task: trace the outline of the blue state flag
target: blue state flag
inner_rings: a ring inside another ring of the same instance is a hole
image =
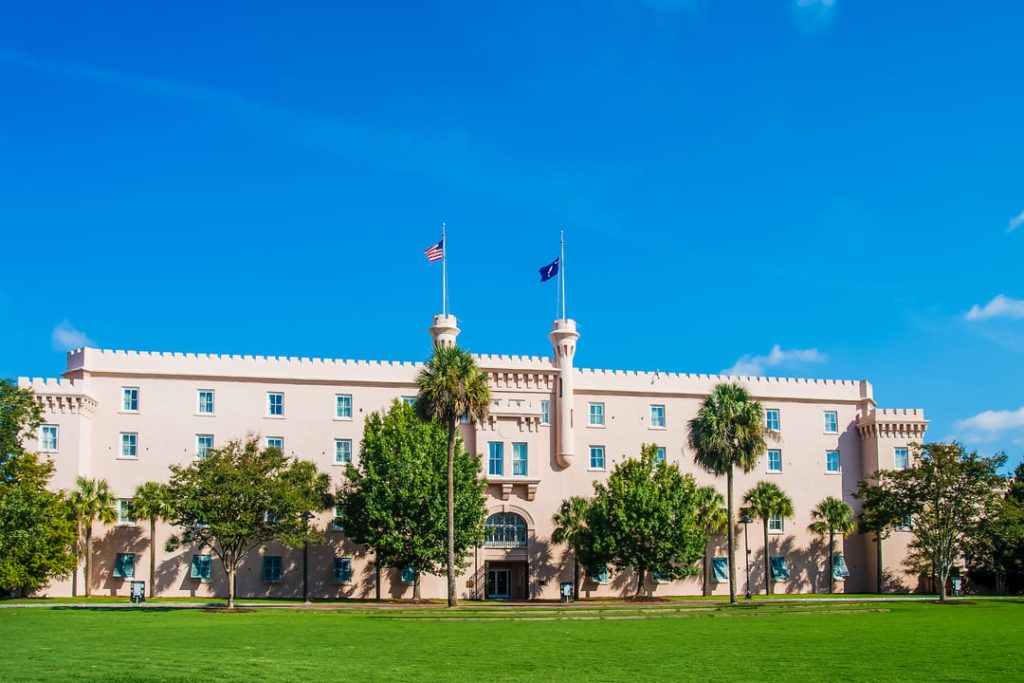
[[[541,282],[545,282],[553,278],[559,271],[559,258],[556,258],[553,262],[539,269],[541,280]]]

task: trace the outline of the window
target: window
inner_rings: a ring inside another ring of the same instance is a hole
[[[651,428],[656,428],[661,429],[665,428],[665,409],[664,405],[650,405],[650,411],[651,415],[650,420],[650,424]]]
[[[116,578],[134,578],[135,555],[131,553],[117,553],[116,556],[112,575]]]
[[[550,401],[546,400],[542,400],[540,403],[541,413],[541,425],[550,425]]]
[[[137,458],[137,442],[138,440],[137,433],[120,433],[120,456],[124,458]]]
[[[493,513],[486,521],[486,537],[485,546],[496,548],[527,548],[527,523],[520,515],[510,512]]]
[[[58,436],[59,428],[55,425],[42,425],[40,429],[40,450],[46,452],[54,452],[58,450]]]
[[[722,583],[727,582],[729,578],[728,565],[728,559],[724,557],[714,557],[712,560],[713,575],[715,583]]]
[[[404,585],[413,585],[415,582],[417,573],[413,565],[407,565],[401,568],[401,580]]]
[[[605,469],[605,448],[602,446],[591,446],[589,450],[590,459],[589,464],[590,469],[597,470],[601,470]]]
[[[609,570],[607,566],[604,566],[594,573],[589,577],[592,582],[596,584],[607,584],[610,578],[609,574]]]
[[[401,400],[403,404],[411,408],[415,408],[416,397],[406,396],[402,396]]]
[[[284,394],[279,392],[268,392],[268,416],[284,416]]]
[[[129,525],[134,524],[135,520],[131,512],[131,500],[122,498],[118,500],[117,515],[117,524],[122,525]]]
[[[213,435],[205,434],[199,434],[196,438],[196,452],[195,454],[197,458],[205,458],[207,455],[209,450],[213,448],[213,443],[214,439]]]
[[[276,448],[283,453],[283,437],[266,437],[266,448]]]
[[[605,426],[605,407],[604,403],[589,403],[589,425],[594,426]]]
[[[781,556],[772,556],[770,559],[770,563],[773,581],[783,581],[790,578],[790,573],[785,558]]]
[[[664,463],[666,460],[666,447],[657,447],[656,463]]]
[[[352,562],[350,558],[335,557],[333,563],[333,580],[335,584],[346,584],[352,582]]]
[[[139,389],[136,387],[122,387],[122,412],[138,412],[138,407]]]
[[[782,459],[781,450],[773,449],[769,449],[767,452],[767,471],[771,473],[782,473]]]
[[[197,413],[204,415],[210,415],[214,414],[214,390],[199,390],[197,396]]]
[[[909,465],[909,449],[904,447],[894,448],[894,468],[898,470],[908,469]]]
[[[488,447],[489,452],[488,465],[488,474],[491,476],[503,476],[504,472],[503,467],[503,442],[489,442]]]
[[[850,576],[850,573],[844,558],[843,555],[834,555],[833,558],[832,574],[835,579],[844,579]]]
[[[512,472],[513,476],[527,476],[528,468],[528,451],[526,443],[513,443],[512,459]]]
[[[778,409],[769,409],[765,411],[766,419],[766,427],[769,431],[780,432],[780,413]]]
[[[335,439],[335,464],[347,464],[352,462],[352,441],[349,439]]]
[[[461,424],[469,424],[471,420],[470,421],[470,417],[468,413],[464,413],[460,416],[459,420]]]
[[[770,533],[782,533],[784,530],[784,522],[782,517],[778,515],[773,515],[769,517],[768,524],[768,529]]]
[[[336,531],[343,531],[344,527],[342,518],[338,507],[333,507],[333,514],[331,524],[331,530]]]
[[[281,581],[282,573],[282,558],[279,556],[264,556],[262,566],[262,581],[269,583],[277,582]]]
[[[352,419],[352,396],[340,394],[336,396],[336,418],[343,419]]]
[[[912,515],[906,515],[901,522],[899,527],[896,528],[901,531],[912,531]]]
[[[211,572],[212,564],[210,555],[193,555],[191,562],[191,571],[190,576],[192,579],[207,580],[211,579]]]
[[[826,472],[830,474],[836,474],[840,473],[840,454],[838,450],[830,450],[826,452]]]
[[[825,433],[832,434],[838,433],[838,420],[837,413],[833,411],[826,411],[824,414],[824,429]]]

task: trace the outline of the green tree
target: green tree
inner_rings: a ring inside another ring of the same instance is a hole
[[[591,501],[581,496],[573,496],[562,501],[552,518],[552,522],[555,526],[551,539],[554,544],[567,546],[573,554],[573,574],[574,598],[578,598],[581,578],[581,565],[586,568],[585,556],[588,555],[593,543],[592,536],[587,521]]]
[[[860,481],[853,496],[863,504],[858,519],[858,527],[864,531],[873,533],[876,546],[876,578],[877,592],[881,594],[884,590],[883,541],[890,536],[893,531],[901,526],[907,514],[903,507],[900,497],[889,479],[876,472],[870,477],[875,483],[868,481]]]
[[[828,563],[826,569],[829,580],[829,593],[834,593],[834,538],[836,534],[845,536],[853,532],[855,526],[852,508],[842,500],[830,496],[823,499],[811,512],[812,523],[807,528],[813,533],[819,536],[828,536]]]
[[[448,440],[447,483],[447,553],[448,607],[457,606],[456,579],[455,502],[456,498],[454,468],[458,421],[464,415],[477,422],[482,422],[488,416],[491,397],[486,375],[479,368],[470,354],[456,346],[448,347],[436,346],[433,355],[417,377],[418,393],[415,409],[422,419],[436,422],[447,430]]]
[[[373,550],[378,565],[400,568],[410,566],[415,570],[414,600],[420,600],[420,573],[443,575],[447,570],[447,518],[445,465],[448,451],[446,430],[436,423],[421,421],[410,407],[395,400],[386,413],[373,412],[366,419],[358,466],[349,464],[346,470],[346,480],[338,492],[338,510],[347,536]],[[469,454],[458,438],[453,463],[455,488],[454,523],[455,553],[461,569],[466,554],[483,542],[486,507],[484,492],[487,484],[480,475],[480,459]]]
[[[134,519],[148,519],[150,527],[149,541],[150,557],[150,597],[155,597],[156,547],[156,525],[158,520],[166,519],[170,516],[171,512],[166,485],[156,482],[147,482],[137,487],[130,503],[130,510]]]
[[[699,486],[696,491],[695,498],[695,515],[698,526],[704,529],[707,539],[705,545],[702,569],[702,593],[705,597],[711,594],[710,586],[711,558],[710,554],[712,537],[725,533],[728,525],[728,517],[725,505],[725,498],[712,486]]]
[[[743,501],[744,505],[741,509],[741,514],[762,520],[764,539],[764,567],[766,595],[772,595],[773,584],[770,563],[769,538],[769,519],[774,516],[785,518],[793,517],[794,507],[792,501],[776,483],[762,481],[757,484],[745,494]]]
[[[105,480],[99,479],[91,479],[79,476],[76,481],[76,488],[69,494],[68,502],[71,518],[75,521],[79,538],[84,537],[85,572],[84,579],[86,597],[91,596],[91,569],[93,530],[94,523],[98,522],[105,525],[114,523],[117,519],[116,500]],[[73,582],[72,594],[77,595],[77,575]]]
[[[657,445],[642,445],[640,459],[627,459],[616,465],[605,483],[594,482],[595,496],[589,508],[587,523],[593,534],[593,559],[613,564],[618,571],[630,567],[638,577],[636,596],[640,595],[645,587],[648,574],[653,572],[664,578],[678,579],[698,572],[696,565],[704,551],[706,536],[696,517],[696,483],[691,475],[683,475],[675,464],[670,465],[657,462]]]
[[[752,471],[767,447],[764,411],[760,403],[752,400],[747,390],[737,384],[720,383],[702,403],[695,418],[690,420],[688,440],[696,464],[714,475],[727,477],[727,524],[730,602],[736,603],[734,522],[734,472],[737,467],[744,472]]]
[[[1024,569],[1024,507],[1014,497],[1007,495],[987,512],[979,522],[978,532],[973,538],[965,555],[970,563],[972,577],[980,573],[989,573],[994,578],[994,590],[1000,594],[1006,593],[1008,578],[1019,579]]]
[[[6,456],[26,453],[23,443],[25,439],[34,436],[42,421],[41,407],[34,393],[29,388],[21,388],[12,380],[2,379],[0,383],[0,454]]]
[[[167,543],[169,552],[186,544],[210,549],[220,559],[228,578],[228,609],[234,608],[236,570],[250,551],[275,540],[293,547],[322,540],[323,535],[310,527],[301,513],[321,511],[332,505],[329,476],[319,471],[314,463],[285,457],[277,448],[260,449],[258,437],[252,436],[242,440],[233,440],[221,448],[208,450],[207,456],[185,467],[173,465],[167,489],[169,512],[168,521],[182,530]]]

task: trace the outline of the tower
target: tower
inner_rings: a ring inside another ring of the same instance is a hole
[[[432,325],[428,330],[433,340],[434,348],[450,348],[455,346],[457,336],[460,331],[457,325],[457,320],[455,316],[446,314],[438,314],[433,317]]]
[[[576,330],[575,320],[564,318],[555,321],[549,337],[552,343],[556,362],[560,373],[556,398],[557,410],[557,451],[556,458],[560,466],[567,468],[572,465],[574,458],[574,371],[573,361],[579,334]]]

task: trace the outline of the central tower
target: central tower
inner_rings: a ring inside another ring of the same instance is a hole
[[[575,320],[564,318],[555,321],[549,338],[552,342],[555,360],[560,372],[556,399],[557,407],[557,422],[558,448],[556,459],[560,466],[567,468],[571,466],[574,460],[574,377],[575,373],[573,362],[578,336]]]

